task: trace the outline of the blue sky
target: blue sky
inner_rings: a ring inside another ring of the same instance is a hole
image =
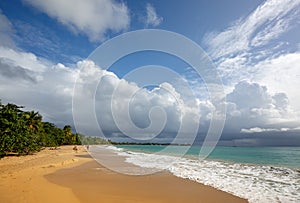
[[[146,8],[149,1],[129,1],[125,3],[129,8],[130,24],[126,30],[127,31],[146,28],[151,28],[155,27],[172,31],[177,32],[184,35],[205,47],[203,37],[210,31],[221,30],[225,28],[233,21],[251,12],[262,1],[254,1],[250,3],[249,1],[242,1],[237,5],[235,1],[223,1],[218,3],[211,1],[191,1],[187,3],[183,1],[179,1],[175,3],[171,1],[154,1],[149,3],[154,6],[158,16],[163,21],[157,26],[146,25],[145,20],[147,13]],[[17,45],[21,48],[32,52],[38,56],[44,57],[54,62],[68,63],[73,62],[81,58],[85,58],[102,42],[90,42],[87,36],[81,33],[73,33],[68,27],[64,26],[59,22],[24,1],[12,0],[14,1],[1,1],[0,5],[3,14],[7,16],[15,28],[16,40]],[[111,38],[122,32],[110,32],[109,29],[106,33],[106,37]],[[162,13],[165,15],[160,15]]]
[[[3,0],[0,4],[0,62],[1,78],[0,95],[3,103],[12,102],[38,110],[46,119],[58,125],[65,123],[74,125],[72,103],[74,96],[74,84],[81,79],[86,82],[83,87],[87,89],[79,95],[89,104],[87,99],[91,81],[97,82],[97,89],[94,93],[96,112],[99,124],[105,136],[117,138],[124,133],[114,121],[113,107],[107,98],[112,99],[113,90],[117,83],[121,94],[115,97],[119,111],[127,109],[119,102],[126,101],[125,95],[135,95],[130,101],[130,115],[133,122],[122,127],[127,132],[133,132],[132,124],[144,128],[150,125],[149,111],[156,106],[162,108],[168,118],[163,129],[157,139],[168,141],[174,138],[180,127],[182,119],[198,127],[199,141],[203,139],[213,115],[220,108],[209,99],[209,93],[202,78],[183,60],[167,54],[154,51],[147,51],[131,54],[119,60],[109,70],[103,70],[86,59],[99,45],[123,33],[143,29],[160,29],[174,32],[182,35],[197,43],[207,54],[214,64],[223,83],[224,95],[225,100],[218,102],[227,108],[225,123],[220,142],[225,145],[300,145],[300,94],[298,90],[300,78],[300,42],[299,38],[300,28],[300,0],[281,1],[269,0],[236,1],[232,0],[216,1],[201,0],[175,1],[126,0],[122,1],[104,0],[79,1]],[[163,66],[179,74],[170,81],[144,88],[122,78],[136,68],[149,65]],[[98,135],[98,127],[94,129],[86,123],[84,132],[91,135]],[[183,83],[192,90],[193,98],[187,91]],[[165,118],[158,113],[152,118]],[[85,116],[84,112],[78,111],[78,115]],[[192,134],[188,129],[184,134]],[[150,137],[150,131],[144,134]]]

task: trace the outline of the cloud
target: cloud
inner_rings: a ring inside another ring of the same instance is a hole
[[[90,135],[99,135],[98,124],[92,122],[86,112],[93,111],[104,134],[110,138],[119,139],[125,139],[120,129],[132,135],[138,136],[138,131],[144,134],[139,134],[140,138],[149,139],[153,138],[153,129],[147,129],[151,123],[151,119],[159,124],[164,124],[162,130],[156,139],[162,141],[170,141],[176,136],[180,127],[183,135],[179,138],[183,142],[190,139],[193,131],[205,134],[215,107],[209,101],[197,98],[195,102],[185,103],[191,97],[185,98],[186,95],[170,83],[163,83],[150,91],[135,84],[119,78],[113,73],[97,66],[91,61],[79,61],[72,69],[62,64],[50,64],[34,56],[30,53],[20,52],[14,50],[14,54],[8,55],[9,59],[2,56],[0,70],[5,72],[0,78],[1,86],[0,91],[2,102],[12,102],[25,106],[29,109],[36,109],[43,115],[45,119],[58,125],[73,124],[72,114],[80,115],[81,132]],[[291,110],[287,95],[283,93],[270,93],[267,88],[256,83],[242,81],[236,85],[232,91],[227,95],[227,117],[225,128],[221,140],[235,140],[235,144],[242,144],[249,143],[242,134],[268,133],[279,132],[287,133],[296,131],[299,126],[299,115]],[[72,99],[74,95],[74,85],[76,80],[78,87],[75,96],[80,108],[72,109]],[[30,61],[32,69],[25,68],[22,61]],[[262,138],[250,138],[252,144]],[[35,77],[35,82],[25,82],[30,80]],[[159,125],[153,127],[160,129]],[[273,139],[271,134],[268,139]],[[23,57],[11,57],[15,55]],[[97,89],[93,88],[96,83]],[[158,107],[157,111],[152,110]],[[1,53],[10,52],[8,50]],[[135,131],[136,127],[140,129]]]
[[[36,79],[33,75],[33,72],[23,68],[19,66],[15,66],[8,61],[3,58],[0,58],[0,75],[6,77],[11,80],[13,80],[18,79],[36,83]]]
[[[36,72],[42,72],[51,64],[47,60],[39,58],[34,54],[29,52],[19,51],[12,48],[2,47],[0,45],[0,57],[4,59],[7,59],[12,64],[15,66],[19,66],[28,70],[30,70]]]
[[[5,50],[2,46],[0,53],[2,54],[1,59],[1,73],[0,81],[1,85],[0,90],[1,100],[3,103],[8,102],[12,102],[22,106],[26,106],[28,110],[38,110],[46,120],[61,126],[65,124],[72,124],[71,103],[71,99],[74,82],[76,77],[77,71],[66,67],[61,64],[54,65],[45,60],[40,59],[33,54],[9,49]]]
[[[28,110],[38,110],[44,117],[48,121],[50,121],[60,126],[65,124],[72,123],[71,99],[74,82],[78,70],[74,69],[68,68],[61,64],[54,64],[43,58],[38,57],[34,54],[29,52],[23,51],[14,46],[5,46],[0,43],[0,70],[1,74],[0,79],[0,89],[1,103],[12,102],[19,105],[26,106]],[[12,39],[13,33],[7,32],[6,34]],[[8,19],[4,15],[7,24],[11,26],[11,24]]]
[[[300,85],[300,72],[299,68],[300,58],[300,52],[295,52],[293,53],[283,53],[276,56],[272,56],[254,63],[249,63],[249,54],[238,55],[232,58],[228,58],[224,57],[220,63],[218,69],[222,76],[224,82],[227,86],[226,87],[227,92],[232,90],[236,84],[243,80],[259,84],[268,88],[268,91],[274,94],[282,92],[288,97],[291,108],[296,111],[300,111],[300,93],[298,89]]]
[[[273,128],[268,129],[256,127],[248,129],[241,129],[241,133],[258,133],[265,132],[280,131],[277,129],[271,129]]]
[[[145,23],[146,27],[151,26],[156,27],[160,25],[162,23],[163,19],[163,18],[158,16],[155,9],[151,4],[147,3],[146,9],[147,11],[147,16],[145,20]]]
[[[256,47],[261,46],[266,44],[272,39],[274,39],[281,35],[282,33],[287,32],[290,28],[290,23],[291,25],[292,18],[288,18],[290,19],[281,19],[271,23],[268,25],[255,35],[251,41],[251,46]]]
[[[244,51],[248,51],[249,49],[263,45],[287,31],[293,19],[298,16],[297,8],[299,9],[300,0],[291,0],[287,1],[283,0],[269,0],[264,3],[258,7],[250,14],[246,17],[242,18],[237,21],[231,26],[224,30],[225,31],[208,33],[203,41],[208,45],[208,50],[211,56],[216,59],[222,57],[237,54]]]
[[[105,39],[105,35],[108,31],[115,32],[119,32],[127,29],[130,23],[129,11],[125,3],[119,3],[113,0],[90,0],[86,1],[76,0],[67,0],[63,1],[57,0],[22,0],[26,3],[31,5],[66,26],[71,30],[76,33],[82,33],[86,35],[92,41],[102,41]]]
[[[225,133],[232,133],[259,132],[273,131],[282,131],[282,129],[296,128],[296,127],[300,126],[299,120],[300,114],[292,110],[287,95],[282,93],[271,94],[265,86],[262,86],[257,83],[250,83],[246,81],[240,81],[234,88],[232,92],[227,95],[227,107],[228,111],[225,129]],[[268,130],[262,130],[264,129],[270,129]]]
[[[62,33],[60,33],[48,26],[37,20],[34,20],[34,22],[26,22],[22,20],[18,19],[13,21],[13,25],[16,32],[14,39],[15,39],[16,44],[20,45],[28,50],[32,50],[36,53],[41,57],[53,60],[56,62],[75,63],[82,58],[77,55],[84,55],[87,53],[87,47],[83,46],[84,42],[74,44],[69,42],[69,40],[62,39],[58,36]],[[75,53],[76,55],[71,55]]]
[[[253,127],[255,128],[245,129],[241,129],[241,133],[254,133],[269,132],[283,132],[294,131],[298,131],[299,129],[299,127],[291,128],[281,128],[277,129],[273,128],[265,128]]]
[[[300,112],[300,94],[297,88],[300,86],[299,79],[300,72],[298,67],[300,55],[299,51],[291,50],[287,50],[287,46],[293,47],[286,42],[281,40],[287,40],[287,38],[278,38],[285,33],[287,34],[296,25],[298,25],[300,0],[292,1],[282,1],[268,0],[261,4],[252,12],[248,15],[236,21],[222,32],[212,32],[207,34],[204,40],[208,46],[208,50],[214,61],[224,82],[227,93],[233,90],[240,81],[247,81],[251,83],[257,83],[261,86],[265,86],[270,94],[284,93],[288,98],[290,108],[297,112]],[[276,46],[270,42],[275,42],[276,38]]]
[[[246,109],[261,108],[267,108],[271,101],[271,96],[267,93],[267,88],[256,83],[249,83],[245,81],[242,81],[237,84],[234,89],[231,93],[227,95],[227,101],[236,103],[237,108],[241,109],[248,108]]]
[[[151,90],[140,87],[136,84],[117,77],[114,73],[100,68],[91,61],[79,61],[71,67],[66,66],[60,63],[54,64],[32,53],[5,46],[0,46],[0,85],[0,94],[3,103],[12,102],[40,111],[46,120],[61,126],[67,124],[73,124],[72,110],[72,102],[75,81],[79,88],[75,93],[81,107],[75,112],[79,117],[86,134],[91,135],[99,135],[98,124],[91,122],[86,112],[93,112],[103,131],[107,136],[118,137],[125,137],[120,129],[138,136],[151,139],[154,131],[159,130],[159,140],[170,141],[180,129],[183,133],[181,140],[189,140],[192,133],[199,127],[199,134],[205,134],[213,112],[217,108],[210,102],[202,80],[194,80],[189,82],[194,89],[200,83],[202,88],[196,89],[197,101],[190,101],[190,95],[186,93],[185,89],[170,83],[163,83]],[[283,54],[270,58],[266,58],[255,64],[248,63],[248,58],[252,57],[252,53],[243,53],[230,58],[221,57],[220,61],[227,62],[227,67],[234,63],[237,76],[230,78],[230,74],[222,79],[234,85],[227,89],[227,118],[222,141],[241,145],[277,143],[294,144],[299,143],[299,111],[295,111],[294,107],[299,105],[299,83],[298,76],[299,52]],[[241,77],[247,80],[240,81]],[[162,123],[164,128],[159,129]],[[8,37],[12,35],[9,31]],[[152,124],[153,128],[148,128]]]
[[[196,102],[186,103],[185,95],[176,86],[169,83],[163,83],[159,86],[151,90],[139,87],[135,84],[119,78],[113,73],[97,66],[91,61],[80,61],[71,68],[61,64],[52,64],[35,56],[31,53],[22,52],[2,47],[1,67],[5,66],[1,71],[6,73],[1,75],[0,80],[1,85],[0,92],[2,102],[12,102],[25,106],[29,109],[37,109],[47,121],[53,122],[60,126],[73,123],[72,113],[80,117],[80,123],[85,131],[79,131],[91,135],[99,135],[98,124],[91,121],[86,113],[90,111],[94,112],[98,122],[105,135],[110,138],[119,139],[124,138],[124,134],[120,130],[120,128],[136,138],[152,139],[155,129],[160,129],[160,125],[154,126],[154,130],[146,128],[151,124],[151,120],[164,125],[156,140],[170,142],[176,135],[180,128],[183,135],[179,138],[182,142],[191,141],[195,126],[199,128],[199,133],[205,134],[213,112],[215,108],[211,102],[197,98]],[[252,143],[268,144],[265,137],[260,137],[256,134],[284,132],[294,141],[298,139],[294,132],[299,128],[299,116],[291,110],[287,95],[283,93],[270,93],[267,88],[256,83],[242,81],[236,85],[232,91],[227,94],[227,118],[224,133],[221,138],[221,143],[231,139],[230,143],[244,145]],[[80,103],[80,107],[75,112],[72,108],[72,99],[74,95],[74,82],[77,81],[76,101]],[[277,140],[281,140],[281,136],[268,134],[268,138],[274,143],[279,143],[272,140],[275,136]],[[31,78],[35,78],[35,82],[29,82]],[[255,137],[244,137],[251,134]],[[165,124],[163,118],[167,118]],[[25,65],[24,61],[30,63]],[[135,131],[135,127],[140,130]]]
[[[176,91],[174,87],[169,83],[164,83],[150,91],[144,88],[139,87],[135,84],[119,78],[111,72],[103,70],[90,61],[83,61],[78,64],[81,70],[76,84],[76,88],[74,94],[74,104],[73,113],[75,113],[75,122],[78,123],[80,132],[91,133],[90,131],[96,132],[97,130],[93,115],[94,109],[90,109],[89,106],[95,107],[95,115],[104,134],[109,135],[114,135],[122,133],[137,139],[149,139],[161,133],[165,135],[170,134],[174,137],[180,129],[182,133],[188,135],[192,133],[194,129],[198,127],[199,114],[200,114],[198,106],[184,104],[182,95]],[[188,136],[185,140],[189,140]],[[95,98],[95,103],[92,102]]]
[[[154,132],[162,133],[171,137],[175,136],[179,129],[187,136],[196,128],[197,130],[200,111],[196,102],[187,104],[184,104],[182,97],[170,83],[164,83],[150,91],[144,88],[138,87],[135,83],[131,83],[123,79],[118,78],[114,73],[104,70],[97,66],[91,61],[79,61],[75,66],[71,68],[59,63],[53,64],[37,57],[33,54],[1,47],[1,61],[0,66],[1,74],[0,81],[1,85],[0,92],[2,102],[13,102],[17,104],[26,106],[29,109],[34,109],[39,111],[47,121],[53,122],[58,125],[70,124],[73,125],[72,112],[79,115],[85,130],[84,133],[91,135],[99,135],[97,122],[95,126],[86,116],[87,109],[96,107],[95,110],[100,126],[107,136],[123,135],[122,130],[136,136],[135,138],[152,138]],[[72,102],[73,94],[76,94],[77,101],[80,101],[83,106],[76,111],[72,106]],[[74,89],[75,81],[80,88],[74,93]],[[98,84],[98,88],[94,89],[93,84]],[[152,123],[156,124],[151,128],[147,128]],[[189,136],[184,138],[189,141]],[[93,103],[95,98],[95,105]]]
[[[0,10],[0,45],[3,46],[10,47],[14,46],[14,43],[12,37],[14,32],[13,29],[11,22],[9,21],[5,15],[3,15],[1,9]]]
[[[291,105],[295,110],[300,111],[300,93],[298,87],[300,87],[300,71],[299,67],[300,61],[300,52],[294,52],[296,53],[281,54],[280,56],[272,58],[262,61],[251,67],[252,73],[252,77],[251,75],[252,80],[260,84],[267,86],[270,91],[274,93],[283,92],[288,96]]]

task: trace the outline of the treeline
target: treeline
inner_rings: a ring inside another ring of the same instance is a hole
[[[172,145],[174,144],[166,143],[159,143],[143,142],[115,142],[111,141],[111,144],[116,145],[160,145],[160,146],[164,145],[169,146],[167,145]]]
[[[103,139],[99,137],[92,137],[79,134],[79,138],[80,138],[82,144],[85,145],[99,145],[106,144],[110,144],[112,143],[108,140]]]
[[[81,144],[80,135],[72,133],[71,126],[67,125],[62,129],[57,127],[52,123],[42,121],[42,116],[38,112],[32,111],[23,111],[22,109],[24,107],[9,103],[4,106],[0,101],[0,158],[6,155],[11,154],[21,155],[30,154],[34,152],[40,151],[44,147],[53,147],[63,145],[68,145]]]
[[[165,143],[149,142],[117,142],[109,141],[110,144],[117,145],[151,145],[166,146],[170,146],[168,145],[175,146],[191,146],[191,144],[183,144]]]

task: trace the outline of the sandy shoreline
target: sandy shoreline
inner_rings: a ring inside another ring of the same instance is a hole
[[[72,150],[72,146],[64,146],[57,150],[52,150],[46,149],[34,155],[22,157],[6,157],[0,160],[0,192],[1,202],[73,202],[175,202],[248,202],[232,195],[198,183],[176,177],[166,172],[161,172],[153,175],[141,176],[132,176],[120,174],[109,170],[92,159],[82,146],[77,153]]]

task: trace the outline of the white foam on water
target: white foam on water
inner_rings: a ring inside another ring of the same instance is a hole
[[[122,148],[118,148],[112,145],[101,145],[96,147],[102,147],[110,150],[117,151],[124,151]]]
[[[296,202],[300,202],[300,173],[297,171],[289,168],[247,164],[233,163],[211,160],[200,160],[187,158],[183,158],[169,155],[165,155],[151,154],[120,150],[122,149],[112,146],[108,148],[114,150],[119,154],[117,155],[125,156],[127,162],[143,167],[150,168],[155,168],[169,171],[176,176],[192,180],[221,190],[246,199],[251,203],[268,203],[281,202],[285,203]]]

